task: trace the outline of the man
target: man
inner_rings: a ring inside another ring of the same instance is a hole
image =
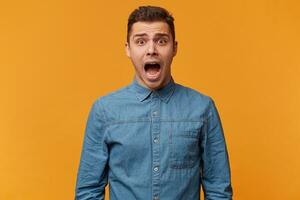
[[[129,17],[127,34],[126,51],[135,68],[135,78],[130,85],[96,100],[91,109],[87,123],[83,147],[76,185],[76,200],[104,199],[105,193],[105,187],[109,182],[110,200],[199,200],[200,186],[203,185],[206,200],[228,200],[232,198],[229,161],[222,126],[213,100],[209,97],[191,89],[175,83],[171,73],[171,64],[177,50],[173,20],[172,16],[164,8],[149,6],[143,6],[133,11]]]

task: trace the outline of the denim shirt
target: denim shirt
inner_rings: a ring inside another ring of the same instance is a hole
[[[130,85],[104,96],[98,98],[94,103],[90,111],[86,127],[80,163],[77,176],[75,199],[80,200],[105,200],[105,186],[109,184],[109,195],[111,200],[200,200],[200,189],[202,184],[206,200],[227,200],[232,199],[232,192],[228,154],[221,122],[213,100],[209,97],[194,90],[175,83],[172,77],[170,82],[160,90],[152,91],[140,85],[135,78]]]

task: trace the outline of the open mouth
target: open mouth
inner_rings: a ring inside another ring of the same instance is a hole
[[[144,65],[144,69],[146,73],[146,75],[149,80],[153,80],[158,78],[160,74],[161,68],[160,64],[155,62],[151,63],[147,63]]]

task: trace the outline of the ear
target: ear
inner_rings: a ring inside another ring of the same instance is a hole
[[[126,55],[130,58],[131,57],[130,52],[130,47],[128,42],[125,43],[125,47]]]
[[[176,41],[174,42],[173,51],[173,55],[174,57],[177,53],[178,42]]]

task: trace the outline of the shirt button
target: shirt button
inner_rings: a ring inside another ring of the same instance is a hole
[[[158,143],[159,141],[159,139],[158,138],[154,138],[153,142],[154,140],[154,143]]]
[[[152,114],[153,116],[157,116],[158,115],[158,111],[154,111]]]
[[[154,196],[153,200],[158,200],[160,198],[158,196]]]
[[[156,172],[159,171],[159,167],[154,167],[154,171]]]

